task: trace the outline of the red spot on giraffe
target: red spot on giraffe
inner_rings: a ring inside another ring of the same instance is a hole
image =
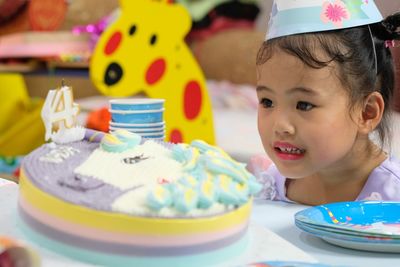
[[[115,52],[120,44],[122,39],[122,35],[121,32],[117,31],[118,32],[113,33],[107,42],[105,48],[104,47],[104,52],[106,55],[110,55]]]
[[[175,143],[182,143],[183,141],[183,136],[181,131],[177,129],[175,129],[171,131],[170,136],[170,142]]]
[[[202,103],[202,95],[201,88],[198,82],[196,81],[191,81],[189,82],[188,82],[185,88],[184,95],[184,113],[187,119],[191,120],[196,118],[199,114],[201,109]]]
[[[146,82],[150,85],[154,84],[155,83],[161,79],[165,72],[166,68],[166,62],[164,59],[160,58],[158,59],[157,59],[152,63],[151,63],[149,68],[147,69],[146,76]]]

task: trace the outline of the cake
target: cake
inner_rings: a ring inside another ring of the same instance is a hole
[[[52,141],[38,148],[25,157],[22,163],[20,175],[19,218],[21,228],[30,240],[71,257],[88,262],[113,266],[180,266],[189,260],[191,266],[206,266],[239,254],[245,245],[246,236],[253,195],[259,190],[260,186],[242,163],[237,162],[221,149],[199,140],[186,144],[174,144],[142,138],[137,134],[122,129],[108,134],[75,126],[52,134]]]

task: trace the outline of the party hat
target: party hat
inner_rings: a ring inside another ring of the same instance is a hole
[[[289,35],[322,31],[334,30],[366,25],[382,21],[383,18],[381,14],[373,0],[274,0],[272,8],[266,40]]]

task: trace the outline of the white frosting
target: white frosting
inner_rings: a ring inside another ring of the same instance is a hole
[[[85,162],[75,169],[74,173],[82,175],[89,176],[99,179],[105,183],[110,184],[120,189],[124,190],[141,186],[148,188],[154,187],[158,182],[160,178],[170,181],[174,181],[182,176],[182,167],[180,163],[171,158],[171,151],[163,146],[152,141],[148,141],[141,145],[137,146],[133,148],[120,153],[107,152],[99,148],[94,151]],[[124,159],[128,158],[141,157],[148,158],[133,164],[124,163]]]
[[[51,142],[50,148],[51,146],[51,151],[45,155],[39,158],[40,161],[55,163],[60,163],[67,159],[73,155],[80,152],[79,150],[69,146],[58,146],[52,143]]]
[[[82,127],[78,126],[72,128],[59,130],[55,133],[53,133],[52,137],[51,137],[54,142],[60,144],[65,144],[77,141],[80,141],[84,139],[86,129]]]
[[[165,207],[158,211],[154,211],[148,208],[146,199],[148,193],[149,187],[142,187],[137,189],[129,191],[116,199],[112,205],[112,210],[119,212],[141,216],[147,216],[170,217],[178,217],[182,216],[187,217],[199,217],[222,213],[234,208],[232,206],[228,206],[217,202],[207,209],[200,209],[196,208],[184,214],[180,213],[176,209],[169,207]]]

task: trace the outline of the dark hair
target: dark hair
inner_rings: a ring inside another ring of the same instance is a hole
[[[301,34],[286,36],[265,41],[258,52],[256,64],[261,65],[267,61],[272,56],[273,52],[277,48],[297,57],[301,60],[308,66],[316,69],[325,67],[332,62],[338,64],[338,77],[343,85],[348,91],[350,99],[350,108],[354,107],[355,104],[365,100],[368,95],[375,91],[380,92],[383,97],[385,104],[385,108],[381,122],[376,129],[382,146],[386,143],[388,137],[390,137],[390,128],[389,124],[390,116],[390,109],[386,107],[391,107],[394,91],[394,70],[392,57],[390,49],[386,47],[385,41],[400,39],[400,33],[398,30],[400,23],[400,12],[399,12],[378,23],[346,29],[330,31]],[[322,48],[326,55],[323,59],[316,54],[317,48]]]

